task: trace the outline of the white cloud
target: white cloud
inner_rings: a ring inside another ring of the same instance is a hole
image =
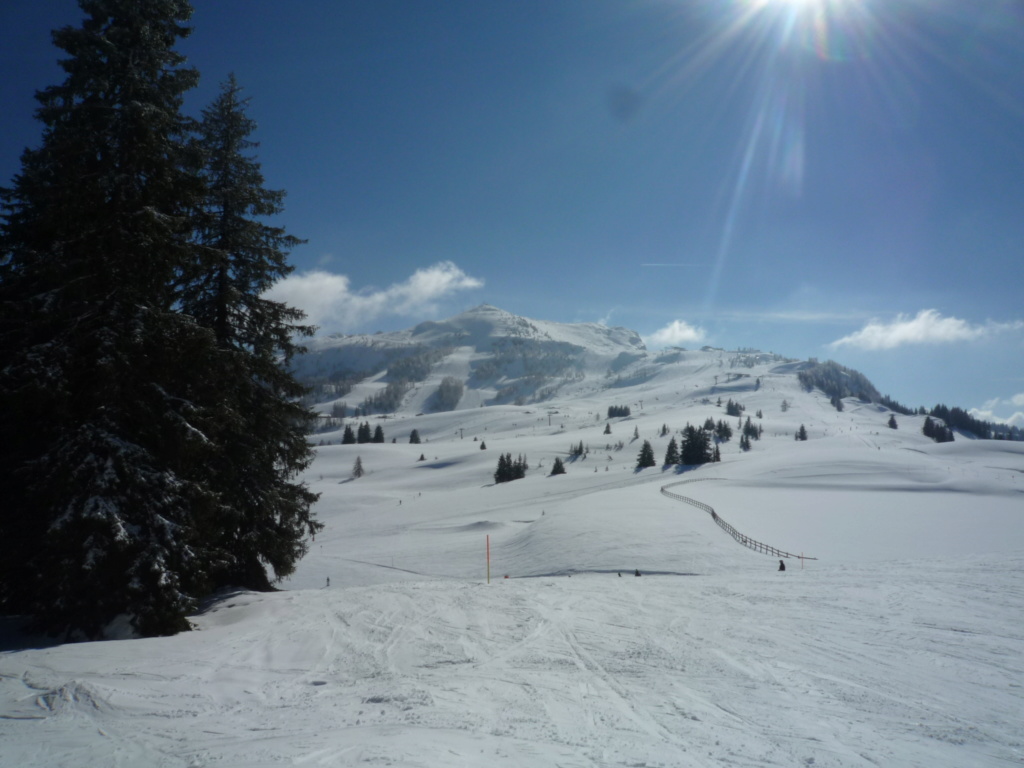
[[[392,315],[415,316],[436,312],[436,303],[459,291],[483,287],[483,281],[468,275],[451,261],[443,261],[417,271],[406,280],[379,290],[354,291],[347,276],[318,269],[291,275],[278,283],[267,292],[266,297],[299,308],[306,312],[308,322],[318,326],[323,331],[350,331],[358,329],[381,317]]]
[[[676,320],[649,336],[644,337],[644,341],[647,346],[654,348],[660,348],[681,345],[687,343],[697,343],[703,341],[706,335],[705,331],[699,327],[692,326],[683,321]]]
[[[1024,428],[1024,412],[1018,411],[1007,417],[997,415],[992,408],[989,408],[990,403],[986,403],[981,409],[974,408],[968,409],[968,413],[975,418],[992,423],[1001,423],[1022,428]]]
[[[976,418],[995,423],[1001,423],[1024,428],[1024,412],[1017,411],[1008,417],[997,415],[996,411],[1006,412],[1011,408],[1024,406],[1024,393],[1019,393],[1005,399],[995,398],[985,402],[980,408],[969,409],[969,413]]]
[[[909,344],[940,344],[974,340],[1000,331],[1024,329],[1024,322],[972,324],[962,319],[942,316],[936,309],[920,310],[914,318],[901,314],[893,321],[888,323],[878,320],[871,320],[860,330],[831,343],[831,347],[849,346],[867,350],[877,350],[890,349]]]

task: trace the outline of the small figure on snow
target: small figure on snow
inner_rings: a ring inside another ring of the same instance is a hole
[[[641,571],[640,573],[639,569],[636,569],[634,574],[636,578],[641,576]]]
[[[786,570],[786,567],[784,562],[781,558],[779,561],[779,566],[778,571],[782,572]]]

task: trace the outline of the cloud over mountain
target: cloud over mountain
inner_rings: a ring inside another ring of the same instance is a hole
[[[650,335],[644,337],[644,342],[650,347],[656,349],[671,346],[676,346],[688,343],[699,343],[705,339],[706,333],[702,328],[694,326],[680,320],[674,320],[669,324]]]
[[[920,310],[914,318],[900,313],[891,323],[875,320],[868,322],[862,329],[832,342],[829,346],[835,348],[846,346],[867,350],[884,350],[906,345],[923,344],[941,344],[975,340],[999,332],[1024,328],[1024,322],[998,323],[990,321],[984,324],[974,324],[959,318],[942,316],[936,309]]]
[[[416,270],[408,279],[381,289],[354,291],[348,276],[317,269],[291,275],[278,283],[266,294],[267,298],[297,307],[306,312],[309,322],[328,332],[351,331],[384,316],[414,316],[434,313],[437,303],[460,291],[483,287],[483,281],[467,274],[451,261],[442,261],[428,267]]]

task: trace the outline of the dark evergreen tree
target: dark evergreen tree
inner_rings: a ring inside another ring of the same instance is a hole
[[[495,483],[501,483],[508,482],[511,478],[511,458],[510,454],[500,454],[498,459],[497,466],[494,476]]]
[[[743,406],[737,402],[735,402],[730,398],[726,404],[726,414],[730,416],[740,416],[744,410]]]
[[[486,443],[483,441],[481,441],[480,450],[486,450]]]
[[[512,479],[521,479],[525,477],[527,471],[528,465],[525,455],[519,455],[514,463],[512,463]]]
[[[934,439],[936,434],[936,427],[930,416],[925,418],[922,430],[923,434],[928,437]]]
[[[409,443],[412,444],[421,444],[421,439],[417,429],[413,429],[410,434]]]
[[[383,431],[381,425],[377,425],[373,432],[373,436],[371,442],[376,443],[384,443],[385,439]]]
[[[898,425],[895,418],[895,414],[891,414],[888,421],[888,427],[892,429],[898,429]]]
[[[709,433],[702,429],[698,429],[687,423],[683,431],[682,444],[680,450],[680,463],[687,465],[700,465],[710,461],[712,457],[711,443]]]
[[[744,451],[749,451],[751,448],[751,441],[747,435],[744,434],[740,436],[739,447]]]
[[[794,438],[798,441],[806,441],[808,438],[808,434],[805,425],[801,424]]]
[[[761,435],[762,429],[759,425],[754,425],[749,417],[748,417],[742,428],[743,435],[749,439],[759,440]]]
[[[224,499],[204,468],[216,459],[223,422],[204,375],[220,370],[214,335],[176,310],[175,281],[195,260],[190,214],[200,205],[202,186],[188,145],[192,123],[181,114],[183,96],[199,77],[173,46],[186,35],[191,8],[186,0],[96,0],[81,3],[86,16],[81,28],[64,27],[53,34],[54,44],[66,54],[63,83],[39,91],[37,116],[44,126],[40,147],[23,152],[21,171],[0,195],[0,499],[0,536],[6,552],[0,564],[0,611],[32,614],[39,628],[72,636],[100,637],[113,618],[125,614],[141,635],[169,634],[187,628],[186,615],[211,583],[211,568],[224,553],[211,550],[207,520],[222,520]]]
[[[361,478],[365,473],[361,458],[360,456],[357,456],[353,466],[352,477],[356,479]]]
[[[363,444],[372,442],[372,434],[370,426],[368,422],[363,422],[358,427],[356,433],[356,440],[357,444]]]
[[[645,440],[642,445],[637,461],[636,468],[639,469],[656,466],[656,461],[652,447],[649,441]]]
[[[721,442],[726,442],[733,436],[732,428],[723,420],[719,420],[715,427],[715,437]]]
[[[343,434],[342,441],[341,441],[343,445],[356,443],[356,437],[350,425],[346,425]]]
[[[608,435],[612,434],[611,430],[610,423],[606,423],[606,426],[604,430],[603,434]]]
[[[199,144],[202,154],[205,195],[197,215],[197,259],[183,270],[179,298],[181,310],[212,331],[217,342],[219,370],[209,372],[212,398],[219,398],[221,416],[216,460],[206,466],[212,484],[219,490],[222,514],[211,539],[225,556],[218,559],[213,586],[239,586],[260,590],[270,589],[271,583],[290,574],[307,549],[306,538],[320,528],[309,511],[317,497],[294,478],[312,462],[313,454],[304,437],[312,415],[300,400],[306,392],[289,370],[290,359],[303,350],[293,340],[313,334],[313,327],[301,325],[304,312],[264,297],[266,290],[293,270],[286,262],[289,250],[302,241],[263,220],[282,211],[283,192],[266,190],[258,161],[249,154],[258,145],[250,139],[256,124],[245,114],[248,102],[232,74],[202,116]],[[272,568],[273,580],[267,576],[266,566]]]
[[[555,457],[554,461],[552,466],[551,475],[557,475],[566,474],[566,470],[562,461],[559,457]]]
[[[663,465],[678,465],[680,462],[680,455],[678,445],[674,437],[672,437],[667,447]]]

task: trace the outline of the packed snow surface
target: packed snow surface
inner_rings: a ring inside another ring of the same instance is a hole
[[[888,411],[850,400],[841,414],[822,395],[803,392],[790,372],[766,364],[727,384],[717,353],[688,354],[636,385],[532,406],[498,406],[422,415],[409,408],[381,421],[388,444],[342,445],[329,433],[307,477],[326,527],[281,592],[221,594],[193,618],[196,630],[176,637],[58,645],[17,634],[8,620],[0,664],[0,766],[59,766],[619,766],[1007,766],[1024,764],[1024,445],[965,438],[939,446],[920,435],[920,417],[898,416],[899,429],[887,428]],[[658,459],[684,424],[725,417],[717,396],[738,399],[765,433],[748,454],[738,450],[738,435],[721,446],[723,462],[690,469],[634,469],[641,442],[650,439]],[[779,573],[778,559],[740,545],[702,508],[679,497],[707,505],[745,536],[795,555]],[[526,479],[495,485],[492,476],[500,452],[528,458]],[[605,419],[607,405],[631,405],[629,418]],[[547,476],[556,455],[566,461],[567,475]],[[571,461],[567,449],[582,440],[590,451]],[[350,477],[357,455],[369,474]],[[801,423],[810,433],[806,443],[792,438]],[[426,442],[408,444],[413,428]]]

